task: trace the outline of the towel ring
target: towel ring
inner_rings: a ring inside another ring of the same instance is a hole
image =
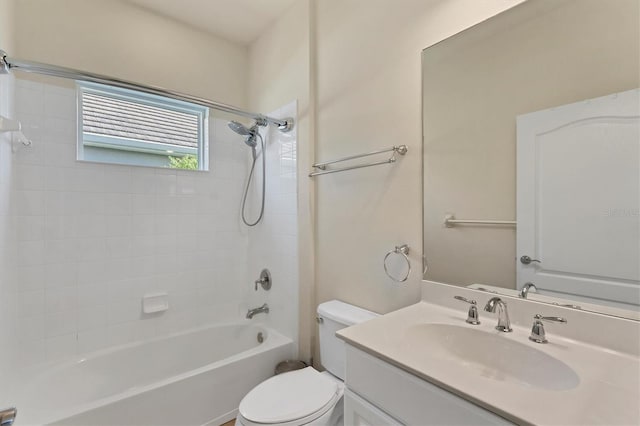
[[[410,260],[408,256],[410,250],[408,244],[404,244],[400,246],[397,246],[392,250],[385,255],[383,263],[385,272],[389,278],[397,282],[405,282],[408,278],[411,272],[411,264]],[[389,273],[387,265],[387,260],[391,254],[399,254],[403,256],[407,264],[408,268],[406,275],[401,279],[396,278]]]

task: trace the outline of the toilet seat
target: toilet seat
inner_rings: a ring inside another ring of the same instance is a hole
[[[258,385],[244,397],[239,406],[239,414],[242,424],[247,426],[262,425],[301,425],[309,423],[325,414],[333,408],[342,396],[343,390],[342,385],[320,373],[311,367],[282,374],[271,378]]]

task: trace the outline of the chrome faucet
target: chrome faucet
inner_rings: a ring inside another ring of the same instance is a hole
[[[266,302],[260,307],[252,309],[249,309],[246,315],[247,320],[248,319],[252,319],[256,314],[263,313],[269,313],[269,308]]]
[[[529,292],[532,292],[537,293],[537,287],[531,282],[526,282],[519,294],[519,297],[527,299]]]
[[[539,314],[534,315],[534,321],[529,339],[537,343],[547,343],[546,335],[544,327],[543,321],[549,321],[566,324],[567,323],[567,319],[560,317],[546,317]]]
[[[485,311],[493,313],[497,310],[498,316],[498,323],[495,328],[500,331],[505,332],[512,332],[512,330],[506,304],[501,298],[497,297],[492,297],[487,303],[484,308]]]

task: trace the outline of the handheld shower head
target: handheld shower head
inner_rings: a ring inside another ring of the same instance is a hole
[[[242,124],[233,120],[228,123],[229,128],[238,134],[245,137],[245,144],[252,148],[254,157],[256,156],[255,149],[257,144],[256,139],[256,135],[258,132],[258,124],[254,124],[251,128],[248,128]]]
[[[228,127],[236,133],[243,136],[247,136],[252,134],[251,130],[242,124],[236,121],[231,121],[228,123]]]

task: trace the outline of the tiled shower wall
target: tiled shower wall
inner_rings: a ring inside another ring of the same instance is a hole
[[[10,212],[9,208],[11,189],[11,133],[0,133],[0,341],[5,342],[4,346],[10,341],[15,317],[15,290],[12,284],[12,265],[9,259],[13,246],[10,237]],[[2,75],[0,79],[0,115],[12,119],[14,77],[9,75]],[[5,349],[0,350],[0,377],[6,377],[6,370],[8,366],[9,351]],[[0,400],[2,391],[0,390]]]
[[[297,170],[297,127],[285,134],[270,126],[266,132],[267,149],[266,164],[266,195],[264,220],[256,226],[249,229],[248,266],[251,281],[257,279],[261,270],[267,266],[272,275],[273,285],[270,291],[266,292],[259,287],[257,291],[251,290],[248,299],[255,307],[267,302],[271,310],[266,319],[267,323],[277,330],[296,341],[298,337],[298,306],[299,284],[298,261]],[[254,179],[249,198],[252,218],[256,217],[261,188],[261,179]],[[292,102],[268,115],[276,117],[296,117],[297,102]]]
[[[1,257],[16,266],[15,289],[17,296],[15,325],[16,363],[30,364],[162,335],[216,321],[237,321],[247,305],[246,299],[251,287],[247,270],[248,230],[239,220],[240,203],[248,165],[248,150],[240,138],[226,128],[227,121],[212,111],[210,121],[210,172],[202,172],[97,164],[76,161],[76,96],[74,86],[61,86],[57,80],[36,81],[17,79],[16,84],[16,117],[22,120],[26,135],[35,142],[12,155],[11,203],[7,212],[14,249]],[[163,314],[147,315],[141,314],[141,299],[144,293],[169,292],[170,309]],[[2,184],[0,180],[0,196],[6,196]]]

